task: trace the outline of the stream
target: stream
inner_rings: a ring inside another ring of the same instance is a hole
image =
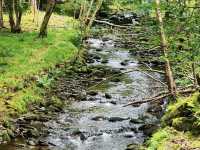
[[[102,37],[89,38],[87,41],[88,52],[90,57],[87,61],[88,66],[99,66],[99,65],[116,70],[122,74],[119,79],[113,80],[106,80],[100,84],[92,87],[87,93],[87,99],[83,101],[75,101],[65,108],[63,112],[59,114],[56,120],[51,120],[45,123],[45,125],[48,129],[49,134],[45,137],[45,141],[48,141],[48,146],[44,144],[44,146],[40,147],[29,144],[21,145],[23,140],[19,139],[14,142],[0,146],[0,150],[37,150],[41,149],[56,150],[125,150],[129,144],[142,144],[145,140],[154,130],[158,128],[160,118],[164,109],[165,103],[146,103],[136,106],[129,106],[125,107],[123,106],[135,100],[141,100],[152,96],[161,91],[162,84],[153,78],[163,81],[163,76],[160,74],[155,72],[137,71],[138,70],[143,70],[148,69],[148,66],[140,62],[135,55],[125,48],[116,46],[116,37],[111,34],[106,34]]]

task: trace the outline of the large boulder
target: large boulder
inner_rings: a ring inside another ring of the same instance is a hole
[[[138,23],[139,19],[139,18],[136,13],[132,12],[126,12],[124,13],[120,13],[112,15],[109,19],[111,23],[113,23],[118,25],[129,24],[133,24],[136,20]]]

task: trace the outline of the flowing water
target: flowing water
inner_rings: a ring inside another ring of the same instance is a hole
[[[98,92],[98,94],[93,96],[89,95],[87,96],[87,100],[83,101],[76,101],[66,108],[65,112],[60,114],[56,120],[52,120],[46,123],[49,133],[45,140],[52,144],[51,146],[40,148],[32,146],[18,147],[12,144],[3,146],[0,149],[9,150],[43,149],[58,150],[125,150],[128,145],[133,143],[138,144],[142,144],[146,137],[146,133],[159,123],[159,117],[158,113],[162,112],[163,104],[154,105],[145,103],[139,106],[132,106],[122,107],[125,105],[135,100],[141,100],[156,94],[160,90],[158,90],[162,85],[161,83],[153,79],[154,78],[161,80],[163,78],[159,73],[149,72],[141,71],[136,70],[149,69],[143,64],[139,63],[135,56],[130,53],[124,48],[115,47],[115,41],[111,38],[101,39],[95,38],[91,38],[87,40],[89,54],[93,56],[93,60],[87,64],[95,66],[101,65],[118,70],[123,74],[120,80],[116,82],[111,80],[105,81],[92,89]],[[160,108],[162,109],[154,113],[149,110]]]

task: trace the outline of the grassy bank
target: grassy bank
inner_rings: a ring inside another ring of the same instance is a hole
[[[79,41],[78,36],[78,32],[73,26],[75,21],[71,18],[62,16],[54,15],[52,17],[49,30],[48,37],[44,39],[37,39],[38,27],[36,23],[30,20],[32,14],[26,14],[23,19],[22,28],[24,32],[20,34],[13,34],[7,31],[0,31],[0,95],[0,120],[4,120],[7,114],[23,113],[28,110],[28,104],[42,100],[43,88],[44,86],[48,86],[50,80],[47,76],[48,70],[54,70],[57,64],[62,64],[69,61],[74,58],[78,51]],[[58,23],[59,20],[59,25],[67,27],[65,28],[55,27]],[[45,14],[41,13],[40,14],[39,19]]]
[[[200,138],[199,134],[200,130],[200,109],[199,111],[200,105],[200,94],[196,92],[193,96],[186,98],[179,98],[176,102],[169,105],[165,114],[162,119],[162,128],[155,133],[150,139],[147,143],[148,147],[147,149],[150,150],[166,150],[168,149],[173,150],[188,149],[192,149],[199,148],[200,146]]]

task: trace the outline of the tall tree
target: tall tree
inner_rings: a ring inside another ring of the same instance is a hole
[[[20,0],[14,0],[14,8],[16,19],[15,30],[14,28],[15,32],[20,33],[21,31],[21,25],[22,13],[22,9]]]
[[[3,19],[3,2],[4,1],[0,0],[0,29],[3,28],[4,24]]]
[[[48,2],[46,12],[42,23],[40,29],[39,37],[43,37],[42,38],[47,36],[47,28],[49,20],[52,14],[56,4],[56,0],[48,0]]]
[[[38,0],[31,0],[31,9],[33,16],[33,22],[37,21],[38,15],[37,1]]]
[[[16,33],[17,33],[21,32],[21,24],[22,12],[21,1],[19,0],[4,0],[4,2],[6,6],[8,13],[9,17],[9,21],[11,29],[11,32]],[[15,23],[14,16],[15,14],[16,21]]]
[[[170,93],[174,96],[176,96],[176,85],[174,80],[173,75],[171,68],[169,59],[168,58],[168,46],[164,30],[164,28],[162,16],[160,8],[160,0],[155,0],[156,4],[156,11],[157,19],[159,23],[160,37],[161,42],[161,46],[163,53],[165,57],[165,70],[166,78],[168,85],[168,89]]]

